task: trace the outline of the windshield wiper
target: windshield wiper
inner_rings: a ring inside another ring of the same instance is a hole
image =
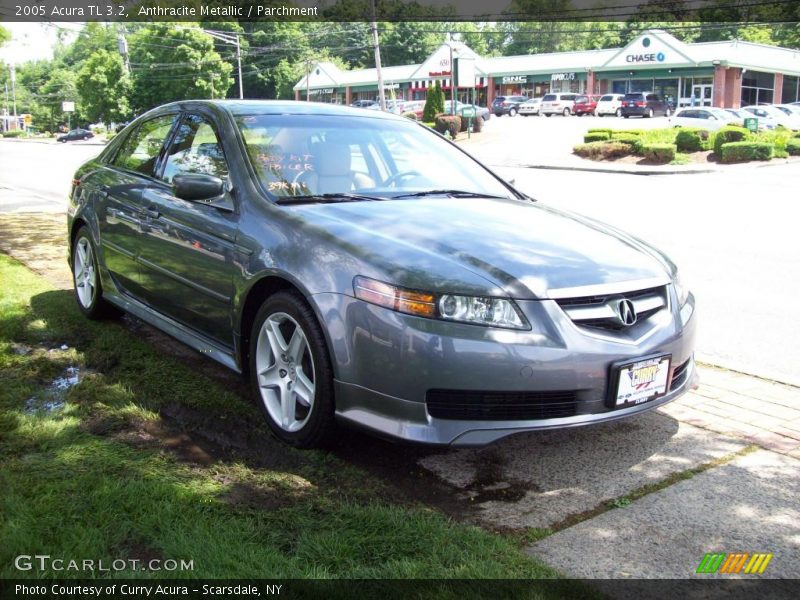
[[[373,196],[341,192],[328,193],[296,196],[290,196],[279,198],[276,202],[280,204],[312,203],[317,202],[339,202],[362,201],[383,201],[389,199],[385,197]]]
[[[439,190],[429,190],[403,194],[393,196],[393,198],[407,198],[440,195],[446,195],[459,198],[479,198],[502,199],[510,199],[507,197],[482,193],[451,189],[441,189]]]

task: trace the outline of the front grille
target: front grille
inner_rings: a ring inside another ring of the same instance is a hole
[[[663,309],[667,308],[667,286],[659,286],[623,293],[556,299],[558,304],[576,325],[584,327],[615,331],[620,330],[626,327],[621,321],[614,307],[615,303],[623,299],[630,300],[634,307],[638,323],[645,321]]]
[[[672,377],[671,380],[670,389],[674,389],[681,386],[685,381],[686,377],[688,373],[688,368],[692,359],[689,359],[684,362],[673,369]]]
[[[514,392],[496,392],[453,390],[428,390],[426,397],[427,412],[434,418],[461,420],[536,420],[568,417],[576,414],[577,396],[576,391]]]

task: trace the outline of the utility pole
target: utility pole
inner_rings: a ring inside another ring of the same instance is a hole
[[[17,107],[16,102],[16,93],[15,88],[16,78],[15,67],[12,62],[10,65],[10,77],[12,86],[13,108],[13,115],[15,118],[15,130],[16,128]]]
[[[386,112],[386,103],[384,87],[381,64],[381,58],[378,31],[376,21],[377,17],[376,4],[375,0],[371,0],[372,18],[371,24],[375,58],[375,62],[378,80],[379,94],[379,101],[381,110]]]
[[[309,102],[310,100],[310,70],[311,60],[309,56],[306,60],[306,101]]]

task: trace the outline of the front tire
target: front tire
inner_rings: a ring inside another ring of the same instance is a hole
[[[96,249],[88,227],[82,226],[75,236],[72,248],[72,266],[74,291],[79,309],[87,318],[95,320],[119,316],[120,312],[102,297],[102,287]]]
[[[334,410],[333,375],[325,338],[312,310],[298,293],[283,291],[267,299],[257,313],[250,337],[250,377],[254,395],[273,434],[281,441],[299,448],[324,447],[332,441],[335,433]]]
[[[564,117],[569,117],[571,113],[569,108],[564,108],[563,112],[562,113]]]
[[[515,108],[511,108],[508,113],[510,117],[515,117],[517,113],[517,109]]]
[[[616,108],[615,115],[618,117],[622,116],[622,110],[623,109],[619,108],[617,110]]]
[[[649,109],[647,114],[647,118],[652,118],[654,117],[654,113],[653,109]]]

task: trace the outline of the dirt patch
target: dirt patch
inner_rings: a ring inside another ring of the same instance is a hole
[[[242,482],[236,482],[231,487],[221,498],[225,502],[237,506],[270,511],[293,506],[306,495],[308,491],[298,490],[288,490],[282,487],[270,487],[258,486]]]
[[[69,289],[72,285],[72,277],[67,261],[67,238],[66,217],[62,214],[20,213],[2,213],[0,217],[0,250],[20,261],[37,273],[43,276],[58,289]]]

